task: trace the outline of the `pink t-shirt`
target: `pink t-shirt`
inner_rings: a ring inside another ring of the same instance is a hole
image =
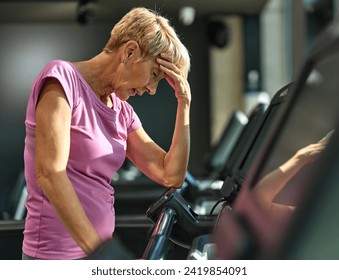
[[[26,115],[26,132],[24,156],[26,182],[28,190],[27,211],[24,234],[23,252],[32,257],[40,259],[72,259],[85,257],[85,254],[68,233],[49,201],[36,184],[35,175],[35,148],[35,132],[36,122],[35,109],[41,88],[46,77],[54,77],[59,81],[63,88],[70,107],[72,111],[70,138],[71,139],[67,173],[88,217],[103,240],[111,238],[115,228],[114,195],[114,190],[110,184],[112,177],[125,161],[127,135],[141,126],[140,120],[129,103],[121,100],[112,94],[114,109],[110,109],[101,102],[77,70],[71,63],[60,60],[54,60],[47,64],[34,82],[28,103]]]

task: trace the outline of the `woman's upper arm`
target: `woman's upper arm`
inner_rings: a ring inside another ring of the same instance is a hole
[[[70,137],[71,109],[67,101],[65,94],[61,85],[55,78],[48,78],[45,82],[41,90],[36,107],[36,156],[37,172],[42,171],[60,171],[66,169],[69,153]]]
[[[141,127],[136,130],[128,134],[127,145],[127,156],[136,167],[147,176],[153,180],[163,185],[167,185],[164,177],[165,172],[164,167],[164,160],[166,153],[163,149],[156,144],[149,136],[142,127]]]

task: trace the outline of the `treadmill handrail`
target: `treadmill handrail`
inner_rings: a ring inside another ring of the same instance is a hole
[[[159,215],[158,219],[155,225],[150,239],[144,252],[142,259],[151,260],[160,260],[165,258],[168,251],[170,241],[169,237],[171,233],[173,225],[176,221],[176,212],[173,208],[169,207],[164,207],[161,211]]]

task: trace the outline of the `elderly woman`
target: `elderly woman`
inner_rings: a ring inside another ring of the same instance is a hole
[[[103,241],[111,238],[115,228],[114,191],[110,184],[111,179],[127,157],[142,172],[156,182],[167,187],[180,187],[183,183],[188,162],[190,141],[189,132],[189,114],[191,99],[190,87],[187,80],[190,63],[188,52],[166,19],[152,11],[144,8],[135,8],[125,15],[113,28],[109,39],[103,51],[90,60],[72,63],[67,61],[57,60],[51,61],[40,73],[34,82],[28,103],[26,119],[26,133],[24,157],[25,163],[25,173],[28,190],[27,208],[28,212],[25,225],[23,247],[23,259],[73,259],[84,258],[90,253]],[[176,122],[170,149],[166,152],[153,141],[144,130],[138,117],[131,106],[126,101],[130,96],[142,95],[145,91],[154,96],[160,79],[166,79],[174,91],[177,102]]]

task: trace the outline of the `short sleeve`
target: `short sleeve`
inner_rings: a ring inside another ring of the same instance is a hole
[[[132,107],[131,106],[132,110],[130,121],[130,123],[128,127],[127,132],[130,133],[136,130],[140,127],[142,126],[141,122],[138,116],[135,111],[134,111]]]
[[[74,69],[69,62],[64,61],[60,60],[53,60],[47,64],[34,81],[32,89],[32,97],[35,107],[37,103],[41,89],[44,83],[47,78],[53,78],[57,79],[63,88],[67,100],[71,108],[75,107],[78,103],[79,98],[78,81],[77,76]]]
[[[126,128],[127,133],[131,133],[143,125],[142,124],[137,114],[134,110],[132,106],[126,101],[122,101],[114,95],[113,94],[113,98],[115,101],[115,105],[117,105],[120,109],[121,107],[121,111],[125,120]]]

